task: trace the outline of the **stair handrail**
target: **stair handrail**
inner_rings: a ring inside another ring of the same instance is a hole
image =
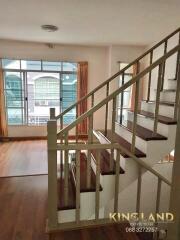
[[[71,145],[61,144],[57,143],[57,150],[92,150],[97,149],[95,150],[113,149],[113,148],[117,150],[118,149],[119,149],[121,153],[125,153],[126,154],[136,162],[148,171],[152,173],[154,175],[159,178],[168,185],[171,186],[171,182],[162,175],[157,171],[155,170],[141,159],[141,158],[136,157],[136,156],[125,148],[120,144],[114,143],[115,144],[108,143],[104,144],[98,143],[93,143],[89,145],[81,143],[82,144],[69,144]]]
[[[167,43],[168,40],[179,32],[180,34],[180,28],[177,28],[176,30],[167,36],[163,39],[148,50],[137,58],[130,63],[125,67],[119,71],[102,83],[95,88],[86,95],[79,100],[75,103],[73,104],[61,113],[59,115],[55,116],[56,121],[57,120],[61,118],[67,113],[83,101],[87,99],[100,89],[111,82],[114,79],[125,72],[125,71],[131,67],[135,64],[139,62],[140,60],[150,53],[151,53],[158,47],[162,44],[164,43],[168,44]]]
[[[99,109],[104,105],[114,98],[127,88],[129,87],[140,80],[143,76],[150,72],[150,71],[162,63],[164,63],[166,59],[175,53],[179,51],[180,51],[180,44],[178,44],[178,45],[165,54],[149,66],[145,69],[139,73],[126,83],[120,87],[104,99],[96,105],[80,116],[73,122],[61,130],[60,131],[57,135],[59,137],[61,137],[70,130],[86,118],[88,117]]]

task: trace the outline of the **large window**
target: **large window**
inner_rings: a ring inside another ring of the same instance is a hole
[[[56,108],[56,113],[60,113],[77,101],[77,64],[68,62],[53,62],[43,61],[21,60],[16,60],[2,59],[2,65],[4,72],[5,90],[5,95],[8,124],[11,125],[20,125],[24,124],[33,125],[42,125],[46,123],[49,118],[49,108],[52,107]],[[76,113],[75,108],[64,116],[64,123],[69,124],[75,119]]]

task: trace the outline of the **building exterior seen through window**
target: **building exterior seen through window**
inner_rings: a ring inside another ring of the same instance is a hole
[[[45,124],[49,118],[49,109],[52,107],[56,109],[56,114],[60,113],[77,101],[77,63],[67,62],[55,62],[41,61],[19,60],[2,59],[2,66],[4,73],[4,88],[6,108],[7,117],[9,125],[41,125]],[[70,124],[76,118],[76,109],[73,109],[64,116],[64,124]]]

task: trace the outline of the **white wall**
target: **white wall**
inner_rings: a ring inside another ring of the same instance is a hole
[[[89,65],[88,82],[88,92],[93,89],[105,80],[114,73],[119,70],[119,66],[117,61],[130,62],[143,52],[144,47],[128,46],[113,46],[109,47],[101,46],[89,46],[67,45],[53,45],[56,46],[52,49],[45,44],[28,42],[0,40],[0,58],[4,58],[27,59],[37,60],[41,59],[45,60],[76,61],[88,61]],[[46,127],[36,127],[20,126],[18,127],[9,127],[9,136],[39,136],[46,135]],[[95,128],[102,128],[103,123],[104,119],[104,107],[95,114],[95,119],[94,124]],[[94,100],[98,102],[103,99],[105,95],[105,87],[104,90],[99,92]]]
[[[176,53],[166,60],[166,68],[164,82],[164,89],[167,89],[168,87],[168,79],[175,78],[176,69],[177,55]],[[157,68],[152,71],[151,90],[150,98],[151,100],[155,100],[156,95],[155,97],[157,86],[158,72],[158,68]],[[163,56],[164,52],[164,45],[160,45],[157,49],[153,51],[153,62]],[[178,43],[178,39],[179,35],[177,34],[174,36],[168,41],[167,50],[168,51],[174,48]],[[148,76],[148,74],[145,78],[144,76],[144,95],[146,91],[147,93],[147,88],[148,80],[147,82]],[[149,58],[146,58],[145,62],[145,66],[149,64]],[[156,44],[157,43],[151,44],[153,45],[148,46],[146,50],[151,48],[152,46]],[[145,98],[145,95],[144,96]]]
[[[73,61],[88,61],[89,65],[88,84],[88,92],[95,88],[95,87],[106,79],[108,75],[107,66],[107,48],[103,47],[93,47],[77,46],[67,45],[69,46],[61,45],[55,45],[55,48],[53,49],[48,48],[45,44],[25,42],[10,41],[0,40],[0,57],[3,58],[7,57],[12,58],[37,59],[50,60]],[[27,136],[31,135],[37,136],[46,135],[46,127],[9,127],[9,136],[21,136],[25,135]],[[97,117],[96,126],[100,126],[100,122]]]

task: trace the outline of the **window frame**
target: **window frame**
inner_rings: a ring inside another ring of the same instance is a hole
[[[5,85],[5,73],[8,72],[15,72],[20,74],[21,76],[22,74],[22,79],[24,86],[24,93],[23,105],[24,105],[22,109],[22,124],[9,124],[8,122],[8,126],[30,126],[32,127],[45,126],[45,124],[41,125],[42,124],[34,125],[29,124],[28,117],[28,102],[27,98],[28,96],[27,73],[29,72],[34,72],[41,73],[39,72],[46,73],[55,73],[59,74],[60,85],[59,88],[59,97],[60,95],[59,104],[59,110],[61,114],[63,107],[62,108],[63,89],[62,85],[63,86],[62,82],[63,82],[62,76],[66,74],[75,75],[77,76],[77,70],[75,71],[63,71],[63,63],[73,63],[77,65],[77,62],[63,61],[53,60],[55,61],[44,60],[20,59],[4,58],[0,60],[4,77],[4,87]],[[39,70],[21,69],[21,61],[41,61],[41,69]],[[52,70],[53,71],[47,70],[43,70],[43,62],[59,62],[61,63],[61,67],[60,71],[56,71]],[[20,61],[20,69],[7,68],[3,68],[2,62],[4,59],[7,60],[15,60]],[[9,108],[6,105],[6,117]],[[77,90],[76,93],[76,100],[74,101],[77,101]],[[5,86],[4,88],[4,94],[5,92]],[[6,102],[6,98],[5,96],[5,100]],[[65,121],[64,124],[65,125],[66,125]]]

